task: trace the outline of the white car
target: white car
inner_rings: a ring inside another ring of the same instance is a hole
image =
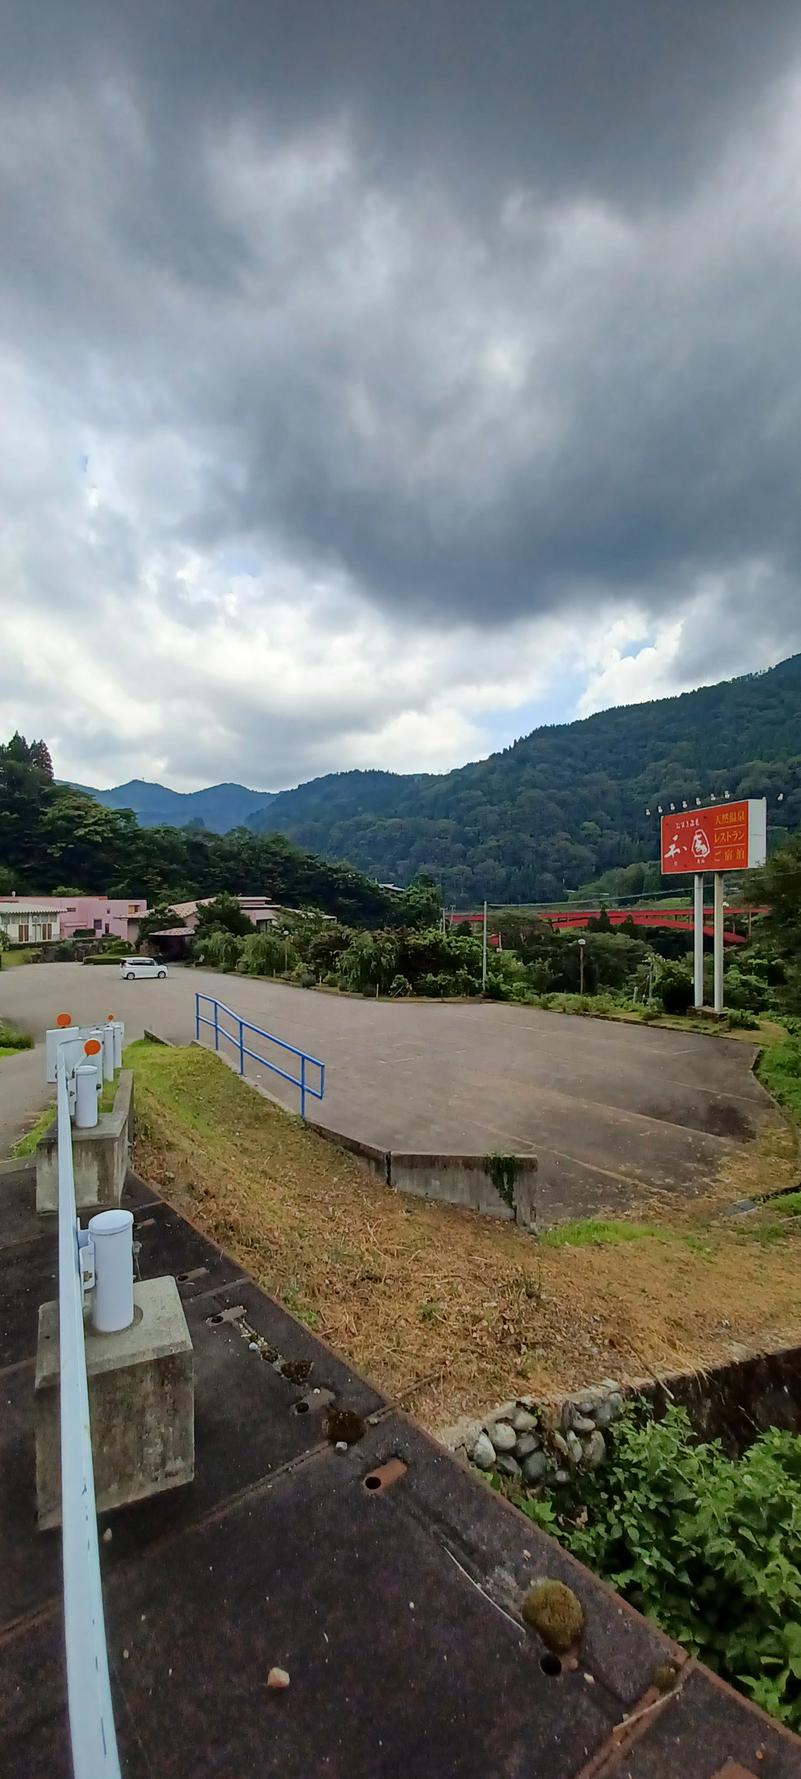
[[[123,959],[120,965],[121,976],[127,980],[133,980],[139,978],[149,979],[160,978],[166,978],[168,972],[165,964],[156,958],[131,956]]]

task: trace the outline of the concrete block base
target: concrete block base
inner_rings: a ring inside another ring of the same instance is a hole
[[[175,1279],[167,1277],[134,1284],[135,1321],[130,1328],[115,1334],[98,1334],[87,1324],[85,1337],[97,1509],[105,1510],[128,1504],[191,1481],[194,1475],[194,1400],[192,1343]],[[60,1524],[60,1440],[58,1304],[50,1301],[40,1306],[35,1381],[36,1508],[40,1530]]]
[[[129,1136],[132,1114],[133,1077],[131,1071],[121,1070],[113,1110],[99,1115],[97,1125],[91,1129],[73,1128],[73,1159],[76,1201],[78,1212],[119,1207],[128,1167]],[[55,1123],[36,1147],[36,1207],[39,1214],[58,1213],[58,1155]]]

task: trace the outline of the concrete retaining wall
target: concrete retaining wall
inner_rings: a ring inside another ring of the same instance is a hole
[[[490,1177],[486,1156],[389,1151],[332,1130],[316,1122],[307,1121],[310,1127],[327,1140],[355,1155],[365,1162],[372,1172],[394,1190],[458,1205],[498,1218],[516,1221],[521,1228],[529,1230],[535,1227],[537,1158],[529,1154],[513,1156],[515,1204],[514,1212],[503,1200]]]
[[[133,1076],[130,1070],[121,1070],[113,1112],[99,1114],[97,1126],[89,1130],[73,1129],[73,1157],[76,1199],[78,1211],[102,1209],[119,1205],[127,1171],[133,1099]],[[39,1142],[36,1152],[36,1209],[41,1214],[58,1212],[58,1172],[57,1141],[55,1126]]]
[[[492,1216],[515,1221],[525,1230],[534,1225],[537,1160],[528,1154],[510,1158],[515,1163],[514,1212],[503,1200],[489,1175],[485,1156],[391,1152],[389,1158],[389,1184],[396,1190],[459,1205]]]

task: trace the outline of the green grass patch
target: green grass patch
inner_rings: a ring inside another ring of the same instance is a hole
[[[12,1054],[16,1052],[31,1049],[34,1041],[30,1035],[20,1032],[5,1020],[0,1019],[0,1054]]]
[[[11,1151],[12,1158],[22,1158],[33,1154],[41,1138],[48,1132],[56,1117],[56,1107],[53,1101],[39,1115],[35,1122],[29,1129],[18,1141]]]
[[[108,1113],[113,1112],[120,1073],[116,1072],[113,1081],[104,1081],[102,1093],[98,1105],[99,1113]]]
[[[781,1214],[794,1217],[801,1215],[801,1191],[789,1192],[767,1201],[770,1205],[771,1210]]]
[[[684,1243],[691,1251],[703,1258],[709,1258],[713,1253],[713,1246],[709,1241],[693,1233],[688,1233],[683,1236]]]
[[[631,1242],[651,1237],[663,1238],[663,1232],[653,1225],[610,1219],[590,1219],[563,1222],[542,1232],[540,1239],[544,1245],[555,1248],[568,1247],[594,1247]]]
[[[801,1041],[791,1037],[785,1041],[769,1045],[764,1049],[758,1065],[758,1075],[762,1083],[778,1102],[783,1107],[795,1118],[801,1121]]]
[[[17,947],[3,951],[0,957],[0,967],[4,970],[39,961],[42,955],[38,948]]]

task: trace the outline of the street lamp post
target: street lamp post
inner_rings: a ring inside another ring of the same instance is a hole
[[[586,938],[582,937],[578,939],[580,966],[580,996],[584,996],[584,981],[585,959]]]

